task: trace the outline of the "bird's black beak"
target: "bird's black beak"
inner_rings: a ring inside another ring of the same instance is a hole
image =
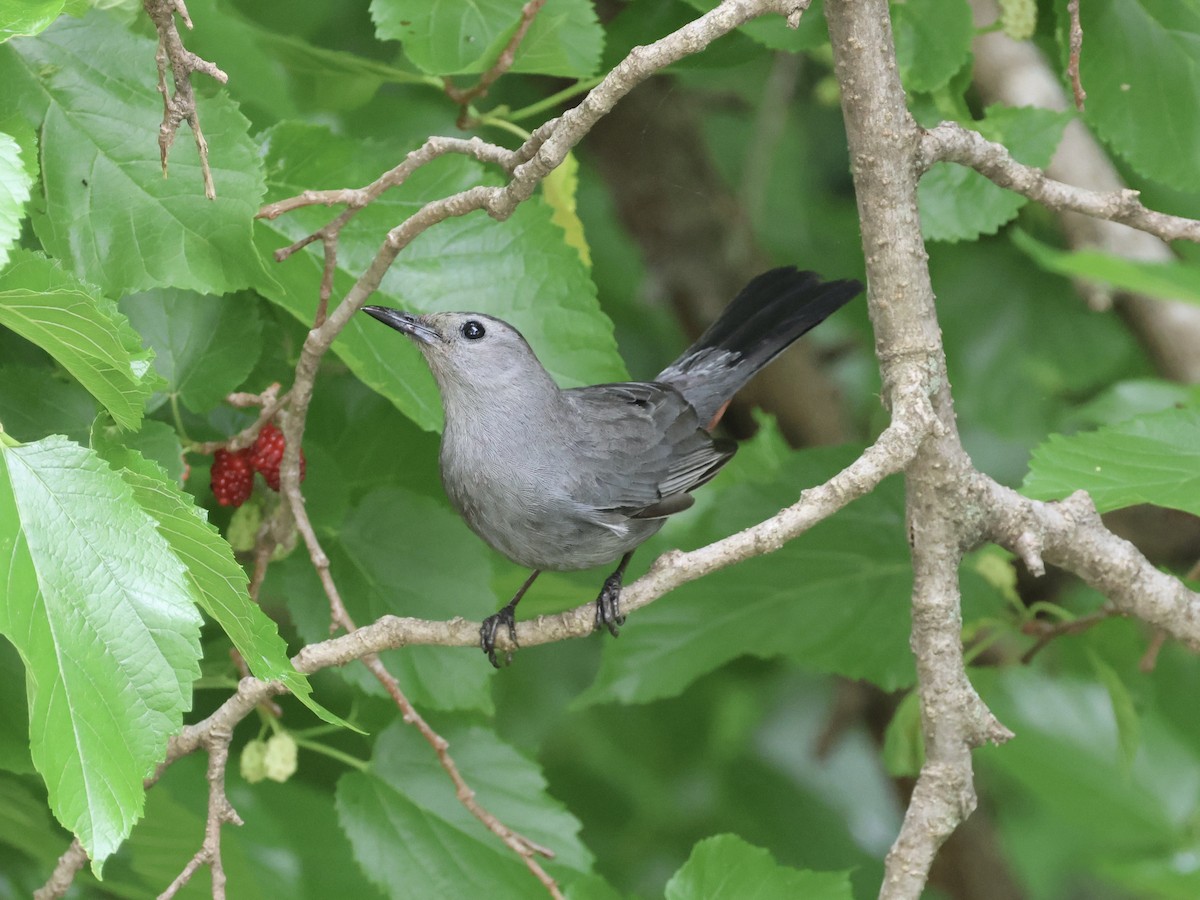
[[[377,306],[365,306],[362,310],[376,319],[422,343],[432,344],[441,339],[436,330],[425,324],[416,315],[387,307]]]

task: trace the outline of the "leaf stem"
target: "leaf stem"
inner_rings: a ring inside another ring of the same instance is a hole
[[[193,444],[187,433],[183,423],[179,405],[178,396],[178,392],[171,392],[168,396],[176,430],[180,438],[182,444],[187,445]]]
[[[300,738],[293,731],[292,736],[298,746],[329,757],[361,772],[368,772],[369,764],[365,761],[325,744]]]
[[[514,122],[540,115],[544,111],[558,105],[563,101],[592,89],[603,80],[599,77],[583,79],[537,102],[507,114],[506,118],[509,122]]]
[[[523,141],[528,140],[530,134],[523,129],[506,119],[497,117],[489,114],[483,114],[475,118],[476,122],[481,125],[495,127],[509,132],[520,138]]]

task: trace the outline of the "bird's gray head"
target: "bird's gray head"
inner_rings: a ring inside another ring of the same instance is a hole
[[[380,306],[365,306],[363,311],[411,338],[423,354],[446,400],[467,399],[476,394],[489,395],[511,385],[533,391],[542,383],[554,385],[523,336],[509,324],[486,314],[470,312],[440,312],[418,315]]]

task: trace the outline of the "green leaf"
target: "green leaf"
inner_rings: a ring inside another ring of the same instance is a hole
[[[45,779],[55,817],[78,836],[98,870],[140,817],[144,801],[142,783],[165,754],[167,738],[177,730],[191,702],[191,683],[198,675],[200,617],[193,607],[182,564],[136,501],[130,488],[94,453],[56,436],[32,444],[4,448],[0,473],[0,580],[6,600],[0,607],[0,630],[14,643],[26,665],[33,763]]]
[[[131,433],[122,431],[105,416],[100,416],[93,422],[90,432],[90,445],[118,470],[123,464],[122,460],[125,450],[132,450],[154,464],[175,486],[183,483],[183,450],[178,434],[172,426],[157,420],[144,420],[139,431]]]
[[[30,185],[34,184],[40,179],[40,169],[38,157],[38,138],[33,128],[20,113],[14,109],[0,115],[0,131],[15,142],[20,158],[21,165]],[[0,51],[0,60],[4,57],[6,51]]]
[[[47,250],[80,277],[115,295],[158,286],[172,286],[219,294],[231,292],[263,277],[262,265],[252,248],[251,223],[264,189],[256,147],[247,135],[249,123],[224,94],[209,99],[198,93],[197,101],[217,194],[215,201],[205,200],[195,144],[186,127],[181,129],[170,155],[170,178],[163,178],[157,137],[162,116],[162,99],[147,78],[146,60],[154,59],[154,41],[135,36],[108,15],[93,12],[82,20],[64,19],[36,38],[12,42],[18,69],[38,83],[45,108],[40,126],[45,210],[34,215],[34,227]]]
[[[1141,747],[1129,770],[1121,760],[1119,731],[1109,694],[1101,684],[1021,667],[975,671],[971,677],[986,704],[1019,738],[999,747],[988,746],[975,751],[978,766],[999,795],[1009,797],[1015,808],[1032,806],[1051,821],[1051,832],[1079,846],[1071,865],[1085,869],[1090,861],[1142,853],[1156,854],[1173,843],[1188,840],[1200,778],[1195,746],[1179,738],[1169,723],[1151,715],[1143,719]]]
[[[211,297],[184,291],[161,289],[149,293],[127,296],[120,301],[120,307],[155,355],[155,368],[168,384],[167,391],[178,394],[185,406],[196,413],[204,413],[220,404],[226,395],[239,387],[257,363],[262,347],[261,323],[253,297],[245,294],[225,297]]]
[[[21,441],[33,441],[50,434],[61,434],[82,443],[86,442],[89,430],[96,417],[98,407],[93,397],[77,382],[59,373],[52,366],[0,365],[0,422],[7,433]]]
[[[301,755],[301,772],[319,770],[321,779],[306,783],[299,779],[260,788],[235,783],[230,790],[230,799],[247,823],[236,831],[252,866],[247,869],[263,900],[283,897],[320,899],[338,897],[370,900],[383,896],[371,886],[354,862],[351,844],[341,827],[335,809],[335,797],[322,776],[328,773],[317,768],[317,757]],[[188,786],[192,792],[185,798],[189,809],[202,809],[204,800],[195,796],[194,785],[203,784],[202,773],[189,773]],[[241,898],[244,894],[231,878],[229,896]],[[282,836],[291,852],[287,857],[281,854]],[[159,879],[150,883],[160,886],[169,882]],[[195,850],[194,832],[191,853]]]
[[[15,37],[34,35],[48,27],[62,12],[65,0],[0,0],[0,43]]]
[[[708,838],[696,844],[689,859],[669,880],[665,889],[665,900],[739,900],[750,897],[760,900],[803,898],[807,900],[854,900],[848,873],[803,871],[779,865],[767,850],[753,846],[735,835],[726,834]]]
[[[394,266],[385,280],[385,287],[402,288],[407,307],[421,312],[472,309],[495,315],[518,327],[560,386],[569,387],[626,378],[625,366],[617,352],[611,323],[598,305],[595,287],[576,250],[566,243],[546,204],[536,197],[522,204],[508,221],[497,223],[481,213],[440,225],[423,234],[405,252],[402,264]],[[398,334],[384,327],[393,354]]]
[[[500,224],[480,212],[442,222],[420,236],[394,263],[371,302],[420,312],[471,309],[499,316],[520,329],[551,373],[564,387],[623,379],[625,374],[608,319],[599,308],[594,285],[576,250],[567,244],[546,203],[536,197],[522,204],[511,218]],[[416,348],[397,333],[364,315],[353,318],[332,348],[363,382],[386,397],[422,428],[440,429],[441,407],[435,384]],[[396,149],[340,138],[320,128],[289,123],[268,132],[267,158],[273,199],[328,184],[333,171],[341,184],[368,183],[394,164]],[[493,181],[479,165],[458,156],[421,169],[401,187],[390,191],[356,217],[342,235],[333,297],[343,297],[354,281],[370,264],[388,230],[432,200]],[[323,256],[312,251],[294,255],[274,271],[279,283],[258,286],[261,293],[307,324],[312,322],[314,286],[320,283]],[[328,209],[302,210],[258,227],[255,234],[264,255],[304,236],[331,218]]]
[[[0,637],[0,720],[6,723],[4,728],[0,730],[0,769],[21,774],[35,772],[30,754],[28,705],[25,694],[24,683],[25,670],[19,654],[10,642]],[[6,833],[6,829],[0,826],[0,834]]]
[[[1172,898],[1172,900],[1187,900],[1200,895],[1200,870],[1180,866],[1181,852],[1168,847],[1166,852],[1159,854],[1147,854],[1131,860],[1110,857],[1099,862],[1098,867],[1107,878],[1124,888],[1128,896]],[[1190,847],[1181,853],[1191,852]]]
[[[306,677],[295,670],[287,654],[287,647],[276,625],[248,595],[246,573],[234,558],[229,545],[208,521],[205,512],[156,465],[133,450],[110,444],[102,452],[133,491],[135,500],[154,520],[159,532],[184,566],[191,597],[227,634],[255,677],[281,683],[313,712],[331,724],[350,727],[346,722],[326,710],[311,698],[312,689]]]
[[[1200,143],[1200,7],[1192,0],[1097,0],[1079,6],[1086,47],[1080,59],[1080,78],[1088,94],[1084,117],[1106,142],[1144,176],[1190,190],[1200,189],[1200,172],[1194,164],[1194,150]]]
[[[538,14],[518,49],[511,71],[517,73],[555,75],[562,77],[583,78],[594,75],[597,71],[604,44],[604,32],[597,19],[594,5],[586,0],[549,0]],[[493,49],[492,62],[509,39],[506,35]]]
[[[1053,435],[1034,452],[1022,491],[1037,499],[1059,499],[1081,488],[1089,493],[1101,513],[1140,503],[1150,503],[1200,515],[1200,405],[1137,417],[1091,432],[1069,436]]]
[[[905,537],[902,486],[898,479],[888,479],[872,492],[774,553],[740,563],[683,586],[633,616],[618,641],[608,642],[597,681],[576,700],[580,704],[615,701],[642,702],[675,695],[698,677],[739,656],[785,656],[806,669],[868,679],[889,691],[912,683],[915,674],[908,644],[911,565]],[[702,514],[676,524],[663,540],[687,548],[701,546],[768,518],[809,486],[823,482],[856,456],[853,448],[796,453],[775,477],[736,483],[719,490],[720,480],[696,498]]]
[[[34,179],[22,164],[20,147],[12,136],[0,131],[0,270],[7,263],[11,246],[20,235],[20,224],[25,215],[24,208],[30,197],[30,187]]]
[[[45,797],[38,797],[27,781],[0,775],[0,841],[16,848],[37,861],[47,872],[53,868],[64,844],[62,831],[57,827],[45,805]]]
[[[886,729],[882,756],[884,765],[889,775],[896,777],[917,777],[924,762],[923,736],[921,731],[920,698],[915,689],[907,694],[897,707]]]
[[[263,25],[226,0],[189,0],[188,8],[194,22],[204,24],[186,34],[187,48],[206,59],[217,60],[229,77],[229,90],[236,93],[241,110],[258,126],[314,113],[313,105],[334,111],[341,115],[374,97],[385,84],[429,84],[429,76],[360,54],[371,42],[362,3],[354,8],[353,27],[363,26],[362,40],[354,45],[359,52],[328,49],[310,42],[299,35],[303,32],[317,42],[328,36],[310,31],[292,21],[295,32],[284,33],[268,16]],[[244,7],[252,15],[261,7]],[[405,118],[410,113],[409,104],[405,102]]]
[[[927,240],[942,241],[973,240],[983,234],[993,234],[1014,217],[1028,199],[999,187],[974,170],[952,163],[938,162],[922,178],[917,192],[923,233]],[[972,124],[986,139],[1004,144],[1017,161],[1032,166],[1048,165],[1071,114],[1027,107],[1015,108],[994,105],[985,109],[985,118]]]
[[[1126,772],[1130,771],[1136,757],[1140,742],[1140,730],[1139,717],[1130,691],[1114,668],[1107,663],[1094,651],[1089,650],[1090,660],[1100,682],[1108,692],[1117,729],[1118,743],[1121,764]]]
[[[1089,401],[1075,409],[1064,424],[1069,426],[1066,431],[1085,430],[1117,423],[1124,420],[1177,407],[1200,405],[1200,385],[1183,385],[1173,382],[1149,378],[1143,379],[1128,379],[1116,382]]]
[[[1114,317],[1097,315],[1083,307],[1068,281],[1046,276],[1006,241],[933,245],[930,256],[931,275],[942,299],[937,310],[947,346],[967,349],[948,354],[950,382],[954,387],[959,426],[967,451],[981,470],[1009,485],[1019,485],[1027,472],[1030,453],[1051,432],[1061,430],[1061,424],[1082,398],[1093,396],[1114,380],[1146,372],[1144,357],[1128,329]]]
[[[891,5],[897,59],[903,84],[908,91],[931,92],[945,86],[967,61],[974,33],[971,9],[966,0],[906,0]]]
[[[147,795],[145,814],[118,855],[106,869],[103,887],[118,897],[141,898],[153,897],[173,880],[196,852],[195,835],[203,833],[206,802],[191,784],[184,800],[179,795],[184,778],[204,782],[203,753],[176,761]],[[228,895],[256,900],[266,894],[252,889],[253,880],[247,875],[256,869],[246,858],[240,828],[237,839],[222,835],[222,865],[226,875]],[[230,796],[241,816],[248,819],[248,811]],[[235,779],[233,766],[227,779],[227,793]],[[186,887],[180,895],[189,893]]]
[[[491,587],[492,569],[488,550],[445,505],[401,488],[381,488],[370,493],[347,517],[338,536],[357,601],[366,601],[371,620],[387,613],[422,618],[444,619],[456,615],[483,618],[500,605]],[[489,685],[492,672],[479,651],[441,647],[410,647],[388,657],[388,668],[395,673],[413,702],[440,709],[473,709],[492,712]]]
[[[588,875],[573,879],[564,885],[565,889],[564,893],[567,900],[625,900],[625,896],[612,886],[599,875]]]
[[[478,0],[470,4],[416,0],[372,0],[370,8],[380,40],[401,40],[407,57],[422,70],[433,75],[480,74],[491,67],[517,28],[525,0]],[[603,35],[592,4],[582,0],[549,0],[534,19],[516,52],[510,72],[581,78],[595,73],[603,46]]]
[[[17,251],[10,266],[0,274],[0,323],[46,350],[104,405],[122,427],[135,428],[141,419],[144,405],[159,381],[152,368],[153,352],[142,349],[141,340],[115,304],[44,257],[25,251]]]
[[[1104,282],[1120,289],[1166,299],[1200,303],[1200,268],[1185,262],[1150,262],[1128,259],[1094,250],[1066,251],[1059,250],[1039,241],[1020,229],[1014,228],[1011,234],[1013,242],[1042,268],[1060,275]]]
[[[339,781],[336,796],[339,819],[352,844],[355,857],[370,880],[391,896],[522,898],[535,897],[540,887],[523,863],[456,799],[454,785],[438,763],[435,753],[414,728],[397,722],[378,736],[369,772],[345,774]],[[454,725],[439,729],[458,768],[480,804],[510,828],[555,851],[555,860],[545,864],[550,871],[588,872],[592,858],[578,837],[580,823],[546,792],[546,781],[536,766],[484,728]]]

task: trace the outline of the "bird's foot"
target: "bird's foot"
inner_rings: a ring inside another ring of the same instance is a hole
[[[480,646],[491,664],[496,668],[501,668],[496,656],[495,641],[497,633],[502,625],[507,628],[509,639],[514,648],[518,646],[515,622],[515,611],[516,601],[514,600],[501,609],[495,614],[483,620],[480,631]],[[511,664],[513,656],[511,648],[506,654],[505,665]]]
[[[595,629],[599,630],[602,626],[607,628],[611,635],[615,637],[619,636],[619,626],[624,624],[625,616],[621,615],[619,603],[622,588],[623,572],[615,572],[606,579],[601,591],[596,600]]]

